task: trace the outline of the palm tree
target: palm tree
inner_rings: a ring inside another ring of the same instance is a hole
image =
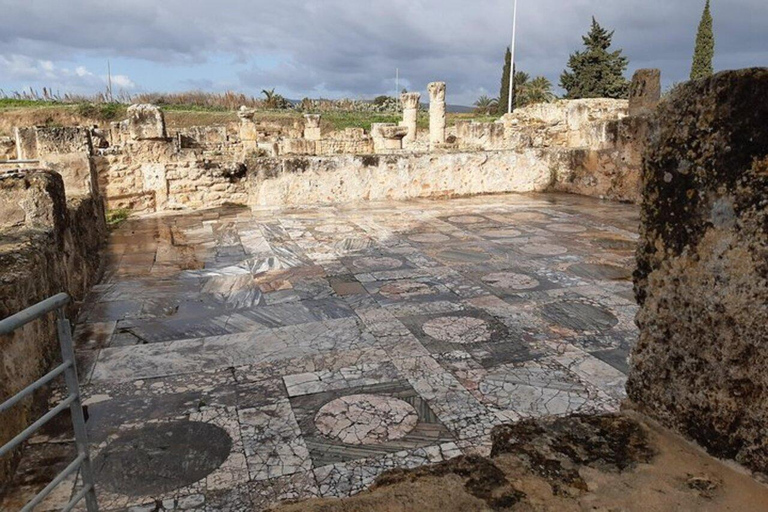
[[[281,109],[288,108],[288,101],[281,95],[276,93],[274,88],[268,90],[265,89],[261,91],[264,96],[264,104],[266,108],[273,109]]]
[[[491,98],[486,95],[481,95],[478,99],[474,104],[476,113],[485,115],[489,115],[497,110],[498,106],[498,98]]]
[[[545,102],[550,102],[554,100],[556,96],[551,92],[552,84],[546,77],[540,76],[531,80],[529,75],[524,72],[515,72],[515,107],[523,107],[531,104]]]
[[[528,85],[526,93],[527,104],[551,102],[555,99],[555,95],[552,92],[552,84],[546,77],[540,76],[532,80]]]

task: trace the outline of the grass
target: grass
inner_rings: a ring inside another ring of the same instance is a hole
[[[172,99],[190,101],[186,103],[172,103],[159,105],[166,113],[166,121],[170,129],[221,124],[237,122],[236,108],[228,108],[226,104],[233,104],[243,98],[224,95],[205,105],[204,101],[209,97],[201,98],[191,97],[180,94]],[[84,101],[73,103],[50,100],[0,97],[0,110],[22,112],[27,109],[44,108],[46,112],[57,113],[81,117],[84,123],[88,121],[107,122],[123,119],[126,115],[127,105],[123,103],[105,103]],[[370,132],[372,123],[399,123],[402,119],[401,114],[346,111],[330,111],[322,113],[323,126],[329,130],[343,130],[347,128],[363,128]],[[297,110],[259,110],[256,115],[256,121],[283,123],[287,124],[302,120],[304,112]],[[446,117],[447,126],[453,126],[457,121],[470,120],[485,122],[495,122],[499,117],[468,113],[448,113]],[[429,129],[429,112],[423,111],[419,113],[417,124],[420,129]],[[158,99],[169,101],[169,96],[163,96]]]
[[[18,108],[37,107],[35,108],[44,107],[61,107],[66,105],[59,102],[23,99],[9,98],[0,98],[0,109],[5,108]]]
[[[114,210],[107,210],[106,217],[107,225],[109,229],[115,229],[130,216],[130,210],[124,209],[116,209]]]

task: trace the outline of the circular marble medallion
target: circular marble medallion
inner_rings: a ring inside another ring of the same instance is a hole
[[[511,238],[519,236],[523,233],[515,229],[509,228],[499,228],[495,229],[485,230],[480,233],[482,236],[490,238]]]
[[[496,273],[488,274],[482,277],[482,281],[494,287],[517,290],[526,290],[535,288],[540,285],[539,281],[527,275],[513,272],[498,272]]]
[[[403,280],[389,283],[381,287],[379,291],[382,295],[392,298],[404,298],[425,295],[434,294],[435,290],[430,286],[424,283],[413,281]]]
[[[550,231],[561,233],[580,233],[586,231],[586,228],[583,226],[575,224],[564,224],[550,224],[545,227]]]
[[[565,247],[553,244],[541,243],[532,243],[520,246],[520,251],[530,255],[543,256],[551,256],[566,254],[569,251]]]
[[[441,233],[423,233],[421,234],[415,234],[408,237],[408,239],[414,242],[421,243],[438,243],[447,241],[451,239],[449,236]]]
[[[437,340],[450,343],[463,344],[468,344],[486,342],[491,339],[491,331],[490,327],[486,321],[478,318],[466,316],[447,316],[434,318],[424,323],[422,327],[425,334]]]
[[[486,219],[482,217],[473,215],[461,215],[459,216],[455,216],[448,218],[449,222],[461,224],[473,224],[480,223],[486,221]]]
[[[354,260],[353,262],[356,267],[367,270],[395,269],[402,266],[402,262],[397,259],[389,257],[362,257]]]
[[[168,423],[151,423],[120,435],[98,454],[93,463],[98,484],[111,492],[133,496],[162,494],[194,483],[206,477],[219,467],[229,456],[232,449],[232,440],[225,430],[209,423],[186,421]]]
[[[350,226],[346,225],[329,224],[327,225],[319,226],[315,228],[316,232],[328,234],[341,233],[348,233],[354,230],[354,228]]]
[[[314,420],[318,431],[325,436],[347,444],[364,445],[374,445],[403,438],[415,428],[418,422],[418,413],[411,404],[397,398],[370,394],[359,394],[338,398],[324,405],[317,413]]]

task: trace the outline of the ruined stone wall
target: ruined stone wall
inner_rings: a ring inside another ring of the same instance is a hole
[[[244,183],[245,171],[244,165],[237,162],[244,157],[236,153],[220,155],[208,155],[197,149],[181,149],[171,141],[147,141],[132,141],[121,146],[98,152],[94,159],[100,187],[110,209],[124,208],[136,211],[159,211],[175,209],[206,208],[228,203],[247,204],[247,190]]]
[[[650,123],[650,117],[643,116],[625,118],[604,124],[603,143],[596,148],[578,148],[567,150],[569,163],[557,167],[558,172],[553,191],[570,193],[626,202],[639,203],[641,198],[640,170],[642,165],[642,157],[646,144]]]
[[[55,170],[61,174],[69,196],[99,193],[92,161],[93,147],[90,132],[86,127],[31,127],[16,129],[16,136],[17,158],[27,160],[38,160],[37,167]]]
[[[69,293],[76,300],[83,300],[88,290],[98,279],[100,263],[99,252],[106,236],[106,225],[102,200],[99,196],[85,195],[66,198],[64,181],[60,174],[47,170],[0,173],[0,318],[6,317],[62,291]],[[6,399],[43,375],[58,356],[58,344],[52,318],[29,324],[11,336],[0,336],[0,397]],[[45,397],[41,395],[24,401],[0,417],[0,444],[5,443],[38,417]],[[0,487],[14,465],[15,457],[0,460]],[[68,312],[72,318],[76,312],[73,305]]]
[[[449,153],[435,154],[409,153],[394,155],[344,155],[333,157],[290,157],[253,159],[247,162],[251,205],[297,205],[367,200],[404,199],[422,197],[437,198],[489,193],[543,191],[551,185],[552,167],[563,161],[561,153],[536,150],[529,150],[524,152],[501,151],[496,152]]]
[[[768,473],[768,106],[768,69],[763,68],[720,73],[711,78],[684,84],[659,106],[642,172],[643,190],[641,238],[635,282],[636,295],[641,307],[636,319],[641,333],[632,358],[627,393],[638,408],[704,446],[715,456],[734,459],[756,471]]]

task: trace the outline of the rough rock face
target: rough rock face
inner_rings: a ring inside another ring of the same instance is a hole
[[[640,328],[639,342],[633,355],[627,393],[640,409],[702,444],[714,455],[733,459],[755,470],[768,473],[768,273],[768,77],[768,68],[719,73],[712,78],[685,84],[659,106],[644,163],[641,243],[635,277],[636,295],[641,306],[636,320]]]
[[[661,97],[661,77],[660,70],[656,69],[639,69],[634,74],[630,85],[629,102],[629,115],[633,116],[646,115],[651,114],[658,104]]]
[[[547,512],[607,511],[650,512],[720,510],[765,510],[768,505],[768,491],[753,479],[706,456],[681,439],[630,415],[575,415],[570,417],[533,419],[498,427],[492,433],[493,448],[490,456],[464,455],[433,465],[409,469],[394,469],[380,475],[371,489],[349,498],[337,499],[315,499],[269,509],[284,512],[389,512],[393,511],[444,512],[532,511]]]
[[[59,174],[49,171],[25,171],[21,173],[0,174],[0,318],[4,318],[55,294],[66,290],[75,300],[82,300],[90,287],[98,279],[100,262],[99,251],[107,234],[103,202],[100,196],[89,195],[66,198],[63,179]],[[58,356],[54,322],[48,318],[30,323],[10,336],[0,336],[0,400],[5,400],[41,376]],[[3,444],[40,416],[36,406],[45,393],[40,393],[31,400],[27,399],[0,416],[0,444]],[[15,461],[11,457],[0,460],[0,486]]]

